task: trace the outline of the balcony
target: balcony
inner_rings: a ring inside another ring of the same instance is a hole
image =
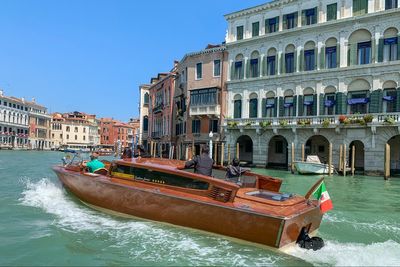
[[[154,139],[159,139],[163,136],[162,133],[163,132],[152,132],[151,138]]]
[[[162,112],[164,108],[164,104],[163,103],[156,105],[153,109],[153,113],[155,114],[160,113]]]
[[[208,115],[212,116],[211,115],[219,117],[221,112],[221,106],[219,105],[209,105],[205,106],[191,106],[190,109],[190,116],[195,116]]]
[[[305,128],[320,129],[320,128],[333,129],[340,132],[340,128],[352,128],[369,127],[373,128],[385,126],[390,126],[399,127],[400,131],[400,113],[381,113],[377,114],[336,115],[328,116],[298,117],[261,118],[249,119],[227,119],[224,125],[225,131],[238,130],[242,131],[245,129],[256,129],[257,132],[270,129],[275,132],[279,129],[289,128],[287,129]]]

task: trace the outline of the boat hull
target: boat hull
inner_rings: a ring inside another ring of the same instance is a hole
[[[282,247],[295,242],[302,228],[309,225],[311,233],[319,228],[322,217],[318,207],[308,209],[308,211],[290,218],[274,217],[252,211],[245,207],[241,208],[224,206],[223,204],[213,203],[191,199],[187,197],[163,193],[156,189],[145,189],[113,182],[108,176],[92,177],[67,171],[60,167],[55,167],[54,170],[65,187],[82,201],[91,205],[116,212],[150,220],[163,222],[205,231],[253,242],[276,248]]]
[[[298,173],[303,174],[329,174],[329,165],[327,164],[318,163],[304,162],[295,162],[294,164],[296,169]],[[331,173],[335,172],[334,171],[334,169],[332,165],[331,167]]]

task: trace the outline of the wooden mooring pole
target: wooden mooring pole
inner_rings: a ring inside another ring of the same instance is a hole
[[[391,174],[390,166],[391,158],[391,148],[389,144],[386,144],[385,153],[384,175],[384,179],[387,180],[390,178]]]
[[[329,176],[332,176],[332,164],[333,144],[331,143],[329,143],[328,161],[329,169],[328,174],[329,172]]]
[[[352,157],[351,168],[352,176],[356,175],[355,174],[355,158],[356,154],[355,147],[353,144],[352,149]]]
[[[218,143],[215,143],[214,146],[214,161],[215,165],[218,165]]]
[[[338,169],[340,173],[343,169],[343,157],[342,159],[343,153],[343,145],[340,145],[339,152],[339,169]]]
[[[302,162],[305,162],[305,146],[306,145],[302,144]]]
[[[295,159],[295,147],[294,143],[292,143],[292,147],[291,160],[291,172],[294,173],[295,171],[295,167],[294,163]]]
[[[346,176],[347,172],[347,168],[346,164],[347,160],[347,146],[345,143],[343,151],[343,175]]]
[[[231,147],[229,143],[228,146],[228,166],[231,162]]]
[[[220,157],[221,161],[221,166],[224,166],[224,151],[225,145],[223,142],[221,145],[221,159]]]
[[[240,159],[240,150],[239,152],[240,146],[238,142],[236,145],[236,157],[239,161]]]

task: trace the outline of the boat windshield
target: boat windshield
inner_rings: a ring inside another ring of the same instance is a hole
[[[69,153],[65,153],[64,157],[62,159],[64,166],[75,165],[79,165],[84,161],[90,160],[89,154],[88,153],[68,152]]]
[[[282,202],[287,200],[293,198],[294,195],[290,193],[279,193],[267,191],[259,190],[257,191],[255,191],[247,193],[247,195],[258,198],[266,199],[269,200]]]

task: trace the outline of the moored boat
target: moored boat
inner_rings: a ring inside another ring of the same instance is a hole
[[[327,164],[321,163],[318,157],[319,156],[308,156],[306,162],[300,161],[295,161],[294,164],[295,168],[299,174],[329,174],[329,168],[331,168],[331,173],[334,173],[334,167]]]
[[[82,201],[96,208],[138,217],[206,231],[261,244],[276,248],[281,248],[297,242],[308,233],[313,233],[319,228],[323,215],[320,210],[318,201],[310,199],[311,194],[322,181],[317,182],[305,197],[293,194],[281,193],[280,189],[282,181],[278,179],[249,172],[242,176],[242,186],[220,179],[226,175],[220,167],[213,170],[213,177],[204,176],[185,169],[183,161],[149,158],[139,158],[116,161],[94,174],[86,172],[82,164],[69,164],[52,168],[65,187]]]

